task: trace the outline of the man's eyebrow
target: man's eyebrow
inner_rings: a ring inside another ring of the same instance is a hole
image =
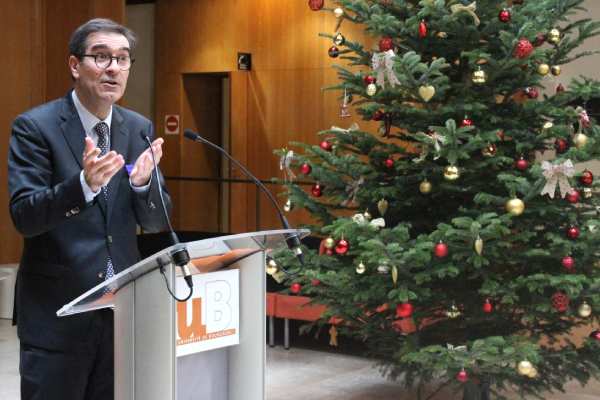
[[[90,50],[92,51],[100,49],[104,50],[108,49],[108,46],[105,44],[94,44]],[[124,50],[130,53],[130,48],[126,46],[123,46],[118,49],[120,50]]]

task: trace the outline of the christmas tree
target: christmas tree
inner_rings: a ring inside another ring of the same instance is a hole
[[[352,68],[337,66],[340,84],[323,89],[342,91],[343,97],[365,121],[380,121],[378,130],[362,131],[359,125],[322,131],[314,144],[291,143],[294,154],[278,151],[284,162],[300,170],[299,182],[315,182],[312,188],[283,180],[288,209],[307,209],[317,223],[304,225],[323,238],[321,252],[305,250],[307,266],[301,274],[288,280],[300,294],[314,296],[312,303],[328,307],[318,324],[325,324],[332,316],[341,320],[335,327],[341,334],[363,340],[384,373],[393,379],[400,378],[423,399],[425,384],[435,379],[440,387],[450,386],[463,391],[465,398],[487,399],[513,387],[523,396],[539,398],[545,390],[562,390],[566,381],[600,379],[600,333],[596,330],[600,306],[598,194],[596,180],[590,171],[574,172],[582,164],[600,157],[599,129],[584,109],[587,102],[600,94],[599,82],[580,76],[548,96],[538,96],[538,90],[554,83],[565,64],[593,53],[576,51],[585,40],[599,34],[600,22],[571,19],[584,0],[461,1],[433,0],[342,0],[340,7],[324,8],[322,0],[310,0],[311,9],[331,13],[342,24],[360,24],[373,47],[347,41],[339,31],[321,34],[334,40],[329,55],[347,61]],[[568,338],[571,330],[585,326],[585,338]],[[296,262],[290,253],[279,259],[285,269]]]

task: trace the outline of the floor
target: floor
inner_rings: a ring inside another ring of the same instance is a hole
[[[292,348],[287,351],[280,346],[267,349],[267,400],[406,400],[415,398],[415,394],[401,387],[400,382],[393,382],[381,377],[377,369],[372,367],[373,362],[359,357],[298,348]],[[15,327],[10,326],[10,321],[0,319],[0,400],[19,400],[18,350],[19,346]],[[583,388],[577,383],[567,384],[567,394],[545,394],[546,400],[600,400],[600,382],[595,382]],[[448,392],[441,392],[431,400],[447,400],[460,399],[460,396],[453,396]],[[517,400],[518,396],[513,393],[506,393],[508,400]]]

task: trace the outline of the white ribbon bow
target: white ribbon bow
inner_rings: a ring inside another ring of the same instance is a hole
[[[393,71],[394,62],[395,56],[393,50],[389,50],[383,53],[375,53],[372,58],[372,64],[373,68],[377,73],[377,84],[385,89],[385,82],[384,71],[387,70],[388,79],[391,86],[394,88],[395,84],[401,85],[401,83],[396,76]]]
[[[335,131],[338,131],[348,133],[352,131],[358,131],[359,129],[357,123],[353,123],[348,129],[343,129],[336,126],[331,126],[333,127],[329,130]]]
[[[343,201],[341,204],[343,207],[349,200],[351,206],[355,201],[361,185],[362,186],[364,183],[364,178],[361,178],[357,181],[356,181],[352,179],[349,180],[346,187],[346,194],[349,198]]]
[[[458,4],[450,6],[450,8],[452,12],[452,16],[454,16],[458,13],[463,11],[468,13],[472,15],[473,16],[475,25],[477,26],[481,23],[479,19],[475,13],[475,11],[477,7],[477,3],[473,1],[469,6],[465,6],[461,4]]]
[[[564,198],[568,193],[572,191],[572,188],[568,181],[567,177],[571,178],[574,174],[572,161],[568,160],[562,164],[554,165],[546,161],[542,162],[543,175],[548,181],[541,193],[541,195],[548,193],[551,198],[554,198],[555,191],[557,183],[560,183],[560,189],[562,198]]]
[[[431,138],[433,140],[436,151],[439,152],[441,149],[440,142],[442,145],[445,143],[446,137],[436,132],[431,136],[428,135],[422,132],[418,132],[417,134],[427,138]],[[425,160],[426,157],[429,153],[429,146],[424,146],[423,150],[420,155],[418,159],[413,160],[414,163],[419,163]],[[436,160],[440,157],[438,153],[438,155],[434,156],[434,160]]]
[[[290,185],[292,182],[292,180],[296,178],[295,174],[291,171],[290,166],[291,163],[293,159],[293,151],[290,151],[286,154],[281,156],[280,163],[280,169],[285,171],[284,172],[284,180],[287,181],[286,175],[286,171],[290,179]]]

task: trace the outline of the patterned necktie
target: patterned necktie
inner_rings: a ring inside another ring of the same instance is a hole
[[[94,128],[94,129],[98,135],[98,139],[97,146],[101,151],[99,157],[105,156],[108,152],[108,138],[109,130],[108,125],[104,122],[99,122]],[[115,274],[113,264],[111,258],[109,254],[105,279],[106,280],[113,278]],[[104,288],[104,294],[108,293],[117,289],[118,287],[117,283],[114,282]],[[103,186],[102,189],[107,206],[108,206],[108,186]]]

